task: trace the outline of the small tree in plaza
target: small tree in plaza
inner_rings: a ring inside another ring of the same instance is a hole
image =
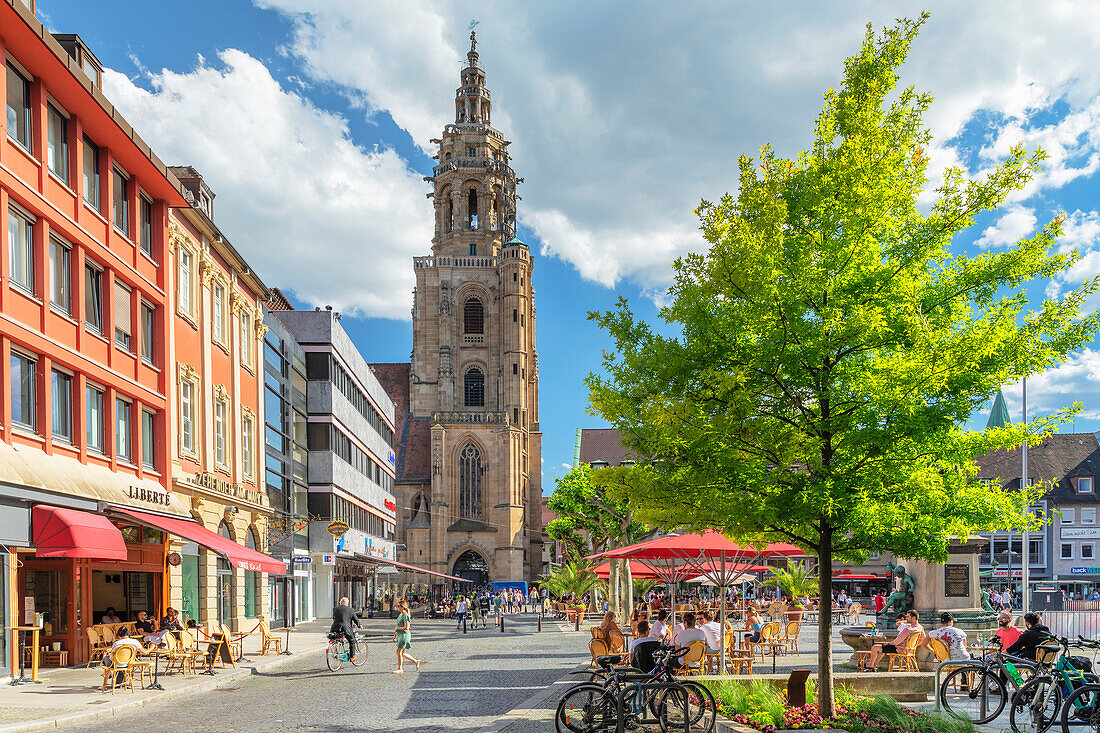
[[[623,469],[615,468],[595,469],[585,464],[573,468],[565,475],[557,479],[556,489],[548,501],[548,508],[558,516],[546,526],[547,534],[554,540],[566,544],[570,560],[576,561],[593,551],[601,551],[625,546],[639,540],[645,528],[635,520],[631,508],[625,500],[609,496],[608,487],[615,487],[623,474]],[[607,582],[609,607],[619,615],[620,619],[629,617],[632,598],[629,564],[625,561],[615,560],[610,562],[610,574]]]
[[[589,375],[592,408],[618,429],[625,445],[648,460],[632,469],[631,490],[619,494],[643,521],[655,526],[718,530],[740,542],[795,542],[817,558],[821,599],[831,598],[833,558],[861,561],[869,550],[943,562],[949,537],[1034,523],[1024,508],[1043,490],[1037,486],[1011,492],[977,483],[973,458],[990,450],[1037,442],[1074,411],[979,433],[961,427],[1002,385],[1058,364],[1091,339],[1099,323],[1095,315],[1082,315],[1085,298],[1099,289],[1094,279],[1034,312],[1027,311],[1026,283],[1067,271],[1080,256],[1053,252],[1062,217],[1005,251],[963,257],[949,251],[954,236],[1030,182],[1045,156],[1015,148],[1001,165],[980,180],[968,180],[960,170],[948,170],[930,209],[921,212],[916,202],[927,182],[929,134],[922,121],[932,97],[899,87],[897,74],[925,17],[874,33],[869,29],[859,52],[846,62],[841,86],[826,92],[810,148],[787,160],[766,146],[757,160],[741,157],[739,192],[699,206],[701,229],[710,249],[678,260],[659,329],[637,320],[622,298],[614,310],[590,315],[613,339],[614,351],[604,355],[605,375]],[[819,614],[819,712],[834,713],[830,613]]]
[[[816,596],[819,591],[819,584],[812,568],[793,565],[787,568],[770,568],[770,576],[761,583],[762,587],[778,588],[782,595],[796,600],[804,596],[809,597]]]

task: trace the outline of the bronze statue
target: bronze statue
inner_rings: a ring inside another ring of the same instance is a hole
[[[896,565],[891,561],[887,563],[887,567],[896,582],[896,589],[887,599],[883,611],[892,610],[896,613],[903,613],[912,610],[915,604],[914,599],[915,580],[908,574],[903,566]]]

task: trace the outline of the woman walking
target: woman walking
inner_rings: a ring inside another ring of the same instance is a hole
[[[398,605],[399,614],[393,640],[396,644],[397,668],[391,673],[396,674],[403,674],[403,663],[405,659],[415,664],[417,671],[419,671],[421,663],[406,652],[411,646],[410,641],[411,637],[410,628],[411,617],[409,613],[409,607],[405,601],[401,600]]]

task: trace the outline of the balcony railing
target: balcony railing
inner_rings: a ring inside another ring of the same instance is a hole
[[[459,267],[497,267],[497,257],[461,257],[439,256],[424,256],[422,257],[414,257],[414,268]]]
[[[484,346],[486,342],[484,334],[463,334],[463,347],[479,347]]]
[[[475,412],[441,411],[432,413],[431,423],[436,424],[504,424],[506,420],[506,412]]]

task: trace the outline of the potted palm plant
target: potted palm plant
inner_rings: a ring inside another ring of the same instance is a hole
[[[801,566],[793,565],[787,568],[769,568],[771,576],[761,584],[765,587],[779,588],[781,595],[792,600],[788,612],[788,621],[801,621],[806,610],[800,599],[815,596],[818,592],[818,581],[814,574],[815,568],[811,566]]]

